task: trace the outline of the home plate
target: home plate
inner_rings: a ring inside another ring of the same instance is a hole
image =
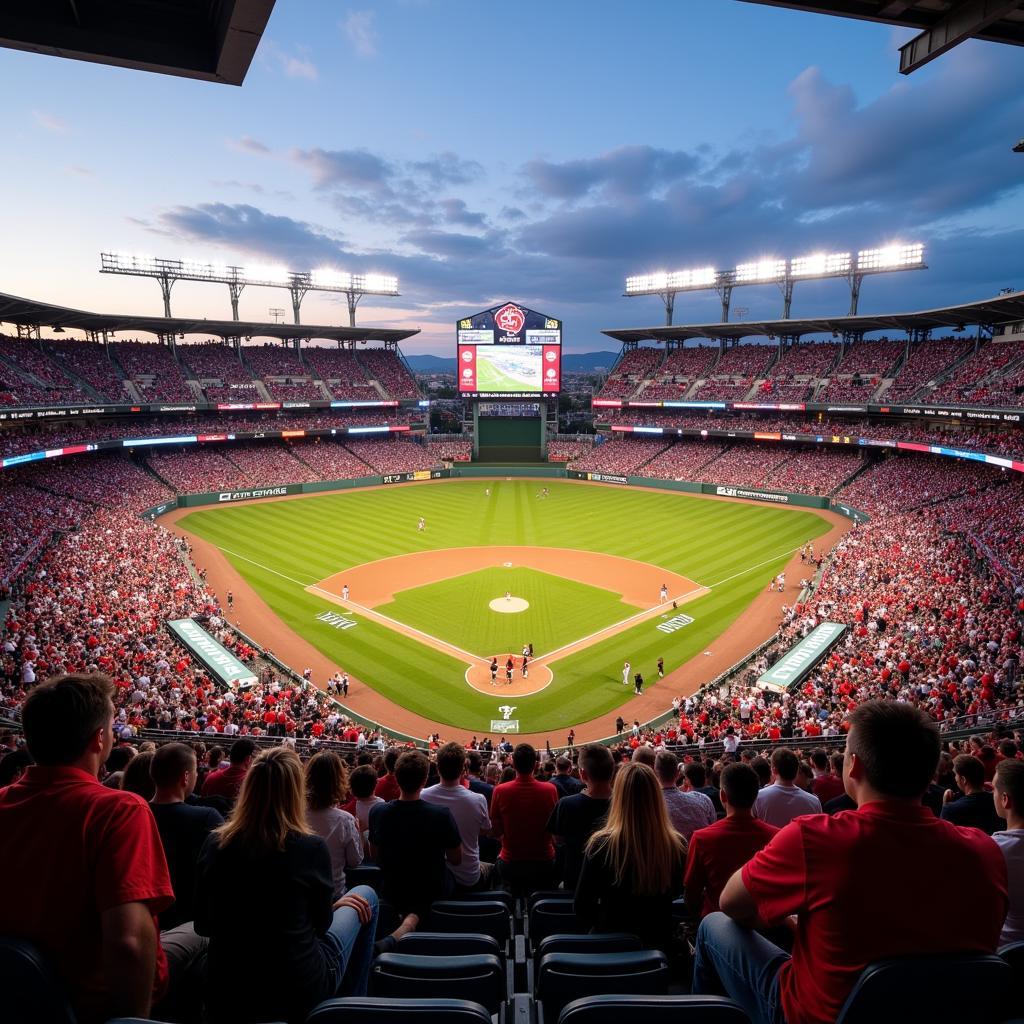
[[[529,602],[524,599],[517,597],[502,597],[494,599],[489,602],[489,606],[491,610],[501,613],[516,613],[524,611],[529,608]]]

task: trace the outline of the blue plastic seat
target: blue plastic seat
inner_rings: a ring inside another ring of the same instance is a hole
[[[500,889],[482,890],[460,894],[453,898],[459,902],[479,902],[494,901],[503,902],[510,914],[515,912],[516,899],[511,893]]]
[[[487,934],[503,945],[508,941],[512,928],[511,916],[504,902],[496,900],[441,900],[434,903],[431,908],[429,924],[431,930],[440,932],[473,933]]]
[[[640,1021],[644,1024],[750,1024],[750,1019],[741,1006],[731,1000],[719,996],[621,995],[598,995],[574,1000],[566,1005],[560,1015],[558,1024],[621,1024],[625,1021]]]
[[[383,873],[379,866],[371,864],[363,864],[356,867],[346,869],[346,889],[352,889],[359,885],[365,885],[371,887],[375,892],[379,892]]]
[[[1012,972],[1008,963],[998,956],[965,954],[915,958],[900,958],[881,961],[870,965],[863,971],[840,1012],[835,1024],[877,1024],[881,1021],[925,1021],[929,1024],[960,1024],[967,1019],[973,1024],[995,1024],[1005,1018],[1009,999]]]
[[[528,919],[530,943],[535,951],[538,947],[540,942],[549,935],[562,934],[583,933],[585,929],[575,916],[573,897],[547,898],[536,901],[530,906]]]
[[[485,1006],[463,1000],[447,998],[440,999],[416,998],[396,1002],[392,999],[372,997],[342,997],[324,1001],[309,1014],[305,1024],[493,1024]]]
[[[51,964],[34,945],[14,937],[0,936],[0,977],[2,984],[0,995],[1,1016],[5,1024],[75,1024],[76,1018],[65,988]]]
[[[452,956],[420,956],[396,953],[384,953],[375,958],[370,973],[370,990],[374,996],[393,999],[452,998],[478,1003],[486,1008],[490,1014],[497,1014],[508,994],[502,961],[495,954],[479,954]]]
[[[402,936],[396,943],[392,952],[417,956],[441,956],[487,954],[502,956],[501,945],[490,935],[478,933],[413,932]]]
[[[642,951],[615,953],[550,953],[541,958],[536,973],[535,996],[542,1009],[545,1021],[553,1024],[567,1004],[584,996],[612,994],[637,995],[659,995],[667,993],[669,974],[667,959],[661,951]]]
[[[638,951],[643,948],[639,938],[629,933],[612,933],[558,933],[546,936],[536,945],[535,960],[539,963],[540,958],[551,953],[613,953]]]

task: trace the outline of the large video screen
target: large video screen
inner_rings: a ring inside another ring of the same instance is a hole
[[[562,322],[511,303],[460,320],[457,326],[459,391],[463,396],[485,398],[492,397],[512,398],[556,395],[560,390]]]

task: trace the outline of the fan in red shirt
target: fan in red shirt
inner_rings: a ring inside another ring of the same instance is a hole
[[[830,758],[826,751],[822,749],[815,749],[811,755],[811,765],[814,772],[814,777],[811,787],[811,792],[818,797],[822,807],[828,801],[840,796],[845,792],[842,776],[843,755],[835,754]]]
[[[152,1006],[167,993],[169,970],[155,915],[173,904],[174,896],[159,832],[148,804],[136,794],[101,786],[97,773],[113,747],[113,682],[105,675],[59,676],[34,688],[23,708],[23,724],[29,749],[36,761],[18,782],[0,791],[0,877],[18,882],[7,886],[0,908],[0,932],[33,943],[53,965],[68,990],[80,1022],[89,1024],[116,1016],[148,1017]],[[167,950],[181,971],[205,945],[189,924],[165,933]]]
[[[517,774],[514,780],[496,786],[492,795],[490,813],[493,837],[501,838],[502,846],[496,866],[502,878],[514,886],[521,885],[533,888],[551,886],[554,881],[554,846],[552,836],[547,831],[547,824],[559,798],[558,791],[553,784],[535,779],[533,774],[538,760],[536,751],[530,744],[520,743],[513,749],[512,760]]]
[[[687,906],[703,917],[719,909],[719,897],[732,874],[741,868],[780,831],[774,826],[753,817],[752,809],[760,784],[757,774],[748,764],[733,763],[725,766],[721,776],[720,798],[726,810],[726,817],[708,826],[695,830],[690,838],[684,883]]]
[[[387,773],[379,779],[374,790],[374,795],[387,802],[399,799],[401,795],[401,790],[394,773],[395,767],[402,750],[397,747],[391,747],[384,754],[384,765]]]
[[[1008,907],[1007,870],[1000,849],[983,832],[938,819],[920,802],[939,760],[940,740],[936,724],[912,705],[893,701],[867,701],[851,714],[844,769],[844,785],[858,809],[830,815],[798,816],[726,884],[719,901],[723,912],[707,915],[699,928],[695,955],[693,993],[724,993],[739,1002],[756,1024],[826,1024],[834,1022],[863,969],[873,962],[894,957],[995,952]],[[780,925],[794,914],[796,919],[792,957],[753,929]]]
[[[212,772],[205,780],[202,790],[202,796],[222,796],[233,804],[237,797],[243,781],[253,760],[256,750],[256,744],[250,739],[239,739],[232,744],[229,754],[229,766]]]

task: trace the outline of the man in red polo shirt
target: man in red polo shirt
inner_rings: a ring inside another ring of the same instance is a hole
[[[555,880],[554,863],[555,850],[552,836],[547,830],[547,824],[559,798],[558,790],[553,784],[536,780],[533,775],[537,762],[537,752],[530,744],[522,743],[515,746],[512,757],[517,778],[494,788],[490,812],[492,827],[491,835],[502,840],[502,846],[496,866],[502,880],[514,888],[524,888],[528,891],[553,885]]]
[[[0,908],[0,932],[33,943],[53,965],[68,989],[80,1021],[89,1024],[116,1016],[148,1017],[153,1003],[160,1000],[168,990],[168,960],[162,945],[155,915],[172,904],[174,897],[159,833],[149,806],[140,795],[102,786],[97,776],[113,745],[113,685],[108,676],[93,674],[59,676],[35,687],[24,704],[23,722],[28,748],[36,762],[17,783],[0,790],[0,876],[8,881]],[[183,952],[187,943],[173,929],[166,949]],[[187,926],[196,945],[202,945],[191,926]]]
[[[399,756],[403,753],[399,747],[391,747],[384,754],[384,765],[387,773],[379,778],[374,791],[374,795],[387,802],[399,799],[401,795],[401,790],[395,775],[395,769]]]
[[[202,793],[203,797],[220,796],[234,804],[246,774],[250,767],[256,751],[256,744],[250,739],[243,738],[235,741],[230,748],[228,767],[219,769],[209,774],[204,782]]]
[[[994,952],[1008,907],[1006,866],[999,848],[984,833],[937,819],[921,801],[939,760],[940,742],[937,725],[914,706],[893,701],[872,701],[861,705],[850,715],[843,783],[858,809],[832,815],[816,814],[797,817],[728,881],[719,901],[723,912],[707,915],[697,933],[693,993],[720,992],[738,1001],[756,1024],[823,1024],[834,1021],[863,969],[871,962],[901,956]],[[795,938],[792,957],[752,929],[776,926],[796,914]]]

